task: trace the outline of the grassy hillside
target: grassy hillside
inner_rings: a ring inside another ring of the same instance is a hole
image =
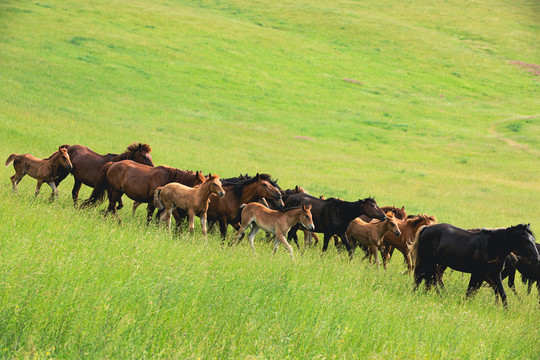
[[[381,205],[405,205],[407,212],[435,214],[439,220],[465,227],[508,226],[529,221],[536,232],[540,225],[540,77],[533,72],[540,60],[540,8],[536,1],[389,1],[284,1],[277,3],[254,1],[74,1],[19,2],[7,0],[0,3],[0,155],[6,158],[12,152],[47,157],[61,144],[84,144],[101,153],[120,152],[134,140],[151,144],[154,163],[233,176],[241,173],[269,172],[286,188],[299,184],[315,195],[337,196],[350,200],[373,195]],[[462,301],[468,278],[450,274],[448,296],[410,295],[411,280],[402,273],[401,254],[394,257],[389,271],[378,271],[357,259],[350,264],[333,251],[321,258],[317,250],[307,251],[292,265],[285,252],[271,258],[267,245],[258,244],[260,256],[254,259],[247,247],[221,248],[217,239],[172,238],[157,229],[145,227],[141,209],[134,219],[123,209],[123,226],[102,219],[98,212],[75,212],[70,205],[71,177],[60,186],[60,201],[50,205],[43,194],[33,202],[34,179],[23,178],[17,198],[10,193],[12,168],[2,168],[0,244],[0,329],[0,353],[4,357],[184,357],[339,358],[430,358],[532,358],[539,342],[536,295],[517,300],[510,295],[510,310],[506,314],[493,304],[491,292],[485,289],[472,301]]]

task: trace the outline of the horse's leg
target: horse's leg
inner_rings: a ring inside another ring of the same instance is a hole
[[[155,206],[150,203],[148,203],[147,208],[147,226],[149,225],[152,220],[154,209],[155,211]],[[161,213],[157,216],[157,220],[159,221]]]
[[[257,254],[256,253],[254,245],[254,239],[256,234],[259,230],[259,228],[254,221],[251,225],[251,227],[252,227],[250,232],[248,235],[248,239],[253,252],[253,253]]]
[[[497,301],[498,300],[498,296],[500,296],[504,308],[507,309],[508,307],[507,300],[507,296],[504,289],[500,273],[495,273],[497,274],[488,275],[488,277],[487,278],[491,280],[492,284],[491,284],[494,290],[496,297]]]
[[[123,208],[123,203],[122,198],[119,198],[117,202],[118,206],[117,204],[117,210],[119,210]]]
[[[58,196],[58,189],[57,189],[54,181],[50,181],[52,182],[48,182],[48,185],[52,188],[51,201],[54,201]]]
[[[318,245],[319,239],[317,235],[315,234],[317,233],[311,232],[310,233],[312,236],[314,240],[313,242],[313,246],[314,246]]]
[[[329,244],[330,239],[332,238],[332,234],[328,235],[330,234],[325,233],[324,236],[322,251],[322,252],[326,252]]]
[[[234,238],[229,242],[229,246],[239,243],[243,237],[245,231],[248,225],[249,227],[250,223],[246,223],[248,224],[241,224],[241,225],[236,234]]]
[[[41,186],[42,186],[43,182],[42,180],[38,180],[37,183],[37,185],[35,191],[34,197],[37,197],[38,193],[39,194]]]
[[[445,269],[446,271],[447,266],[443,265],[439,265],[437,266],[436,275],[436,281],[443,291],[446,291],[445,285],[443,280],[443,276]]]
[[[206,213],[202,213],[200,217],[200,222],[202,230],[204,237],[207,237],[207,228]]]
[[[133,205],[132,211],[132,215],[134,216],[136,212],[136,209],[143,203],[139,202],[134,202]]]
[[[506,266],[502,272],[501,275],[501,279],[508,277],[508,285],[509,287],[519,300],[520,299],[515,286],[515,277],[516,269],[513,267]]]
[[[193,211],[191,210],[189,210],[188,213],[189,229],[189,233],[192,234],[194,233],[194,219],[195,215]]]
[[[79,192],[82,185],[82,182],[76,178],[74,178],[74,185],[72,189],[72,199],[75,207],[76,206],[77,206]],[[58,182],[56,182],[56,185],[58,185]]]
[[[376,264],[377,264],[377,268],[380,269],[380,262],[378,258],[378,249],[376,245],[377,244],[370,243],[370,263],[372,263],[371,259],[373,255],[374,256]]]
[[[219,218],[219,224],[220,232],[222,239],[222,243],[224,242],[226,237],[227,231],[227,223],[225,218],[221,218],[220,220]]]
[[[339,235],[340,240],[341,238],[341,243],[345,246],[349,254],[349,258],[352,260],[354,254],[354,250],[350,244],[346,233],[342,233],[344,234]],[[335,241],[335,238],[334,239]]]
[[[381,255],[384,269],[387,269],[388,261],[390,257],[389,254],[391,246],[385,243],[384,249]]]
[[[479,289],[481,285],[484,280],[484,276],[480,274],[476,273],[472,273],[466,293],[466,298],[468,298],[472,296]]]
[[[279,245],[279,242],[281,242],[289,252],[292,259],[294,260],[293,251],[293,249],[289,243],[288,243],[284,234],[276,234],[276,242],[274,246],[273,253],[275,254]]]
[[[18,193],[17,184],[18,186],[18,184],[24,176],[26,174],[22,173],[21,176],[17,171],[16,174],[10,177],[10,178],[12,182],[12,189],[14,193]]]

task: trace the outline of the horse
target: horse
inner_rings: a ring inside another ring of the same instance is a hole
[[[243,235],[247,227],[251,225],[251,230],[248,236],[251,248],[255,252],[253,240],[260,228],[276,236],[273,252],[275,255],[280,242],[286,247],[293,259],[293,250],[286,238],[288,233],[292,226],[300,223],[309,230],[313,230],[314,228],[311,212],[311,205],[302,204],[300,207],[281,210],[272,210],[259,203],[253,202],[251,203],[242,205],[241,221],[240,226],[233,242],[238,243]]]
[[[394,206],[385,206],[380,209],[386,213],[392,212],[395,218],[402,220],[406,218],[407,216],[403,205],[400,209]],[[366,215],[360,215],[359,219],[367,223],[375,220],[375,219]],[[334,235],[334,243],[337,248],[341,248],[341,243],[336,235]],[[316,234],[312,233],[314,240],[314,245],[318,244],[319,240]],[[370,248],[363,246],[365,245],[361,243],[357,245],[359,245],[364,251],[368,252]],[[389,250],[391,255],[393,252],[393,248],[390,246]],[[322,194],[319,198],[323,200],[326,198]],[[381,245],[379,245],[379,249],[382,246],[384,249],[385,245],[384,243]]]
[[[155,191],[154,196],[154,202],[156,207],[160,210],[164,210],[161,215],[160,219],[167,222],[169,231],[171,228],[171,215],[175,207],[177,207],[187,211],[189,219],[189,231],[192,235],[194,231],[194,215],[198,216],[200,219],[203,235],[207,237],[206,218],[206,214],[210,199],[210,195],[215,194],[222,198],[225,194],[219,179],[219,175],[209,175],[208,179],[201,184],[194,187],[191,187],[175,182],[170,183],[162,187],[158,187]]]
[[[408,217],[404,209],[404,205],[400,208],[393,206],[383,206],[385,207],[381,207],[381,208],[385,213],[392,212],[395,218],[402,220]],[[360,218],[362,220],[369,223],[370,222],[374,219],[366,215],[361,215]]]
[[[539,296],[539,304],[540,302],[540,263],[533,264],[525,258],[511,253],[505,258],[504,267],[501,273],[501,279],[503,280],[508,276],[508,286],[518,298],[519,296],[515,287],[515,275],[517,269],[521,274],[522,282],[527,285],[527,292],[529,295],[535,282]],[[535,243],[538,252],[540,252],[540,244]]]
[[[415,215],[417,216],[410,217],[404,220],[398,220],[398,225],[402,235],[398,236],[390,232],[385,235],[383,240],[384,248],[381,252],[381,255],[383,259],[383,265],[386,270],[387,264],[390,258],[390,252],[395,248],[403,254],[406,265],[410,274],[413,269],[410,253],[411,249],[410,246],[418,230],[423,226],[429,226],[438,220],[434,216],[422,215]]]
[[[386,219],[383,221],[365,222],[359,217],[351,221],[347,229],[346,233],[352,244],[354,249],[358,243],[364,245],[363,248],[367,248],[366,257],[369,256],[369,261],[371,264],[373,255],[378,268],[381,266],[378,257],[378,251],[384,236],[388,232],[392,232],[398,238],[401,234],[397,220],[392,212],[386,212]]]
[[[74,178],[74,183],[72,191],[72,198],[75,206],[77,205],[79,193],[82,184],[93,188],[102,166],[108,162],[116,162],[124,160],[132,160],[139,163],[150,166],[154,166],[150,153],[151,149],[148,144],[134,143],[127,147],[127,150],[120,154],[114,154],[110,153],[103,155],[98,154],[86,146],[80,145],[72,145],[67,148],[73,167],[72,174]],[[55,185],[58,187],[62,180],[66,178],[69,173],[66,171],[61,171],[55,181]],[[121,198],[116,209],[121,209],[123,206]]]
[[[279,189],[274,186],[270,180],[270,174],[257,174],[255,177],[231,181],[226,178],[222,183],[226,195],[220,198],[216,195],[211,195],[209,207],[207,213],[208,220],[212,222],[219,222],[220,233],[223,240],[225,239],[228,225],[232,225],[237,230],[240,226],[240,206],[246,203],[255,202],[263,198],[276,200],[283,209],[283,203]]]
[[[469,297],[477,291],[484,281],[491,285],[497,298],[500,296],[504,307],[507,308],[507,301],[501,278],[501,273],[505,259],[511,252],[523,257],[534,264],[539,264],[539,253],[535,243],[535,239],[529,225],[522,224],[502,229],[492,230],[487,229],[474,232],[459,228],[449,224],[437,224],[420,229],[413,245],[413,257],[415,261],[414,279],[415,283],[414,287],[415,291],[424,279],[427,291],[433,284],[440,293],[437,283],[442,284],[442,276],[446,268],[449,267],[455,270],[472,274],[465,297]]]
[[[311,210],[315,227],[314,232],[324,233],[324,242],[322,252],[326,251],[331,237],[338,234],[348,251],[351,259],[353,256],[353,250],[348,240],[346,230],[350,222],[355,218],[363,214],[376,218],[382,221],[386,219],[386,215],[377,205],[376,201],[372,198],[368,198],[354,202],[350,202],[332,198],[323,200],[304,193],[288,196],[286,203],[286,207],[293,207],[298,206],[302,203],[313,205]],[[298,224],[289,233],[288,237],[294,239],[297,243],[297,236]]]
[[[117,214],[116,202],[121,198],[124,193],[132,200],[143,203],[148,203],[147,214],[147,224],[151,221],[153,213],[155,209],[154,202],[154,193],[157,187],[166,185],[171,182],[177,182],[192,187],[203,183],[206,179],[200,172],[186,171],[164,166],[153,167],[135,162],[131,160],[125,160],[117,162],[107,162],[101,169],[95,184],[94,189],[89,198],[83,203],[83,207],[94,205],[98,202],[103,200],[105,192],[107,190],[109,201],[107,212]]]
[[[60,169],[65,169],[69,172],[73,168],[67,148],[70,145],[61,145],[59,149],[46,159],[40,159],[30,154],[11,154],[7,159],[5,165],[7,168],[12,162],[16,173],[10,177],[14,193],[18,193],[17,185],[26,174],[37,180],[37,184],[34,196],[37,197],[43,183],[47,183],[52,189],[51,200],[54,200],[58,195],[58,190],[55,184],[55,179],[58,175]]]

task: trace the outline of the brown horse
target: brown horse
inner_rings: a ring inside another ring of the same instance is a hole
[[[40,159],[30,154],[11,154],[6,161],[5,166],[9,166],[12,162],[16,172],[15,175],[11,176],[11,180],[14,192],[17,193],[17,185],[26,174],[37,180],[36,190],[34,195],[37,196],[43,183],[47,183],[52,189],[51,199],[54,200],[58,195],[58,190],[55,184],[55,179],[58,175],[59,169],[65,169],[69,172],[72,168],[72,164],[67,150],[68,145],[61,145],[58,150],[49,157],[45,159]]]
[[[253,202],[246,205],[242,205],[241,222],[240,226],[235,237],[234,242],[238,242],[243,235],[247,227],[251,225],[251,230],[248,236],[251,248],[255,253],[255,249],[253,241],[255,236],[259,229],[263,229],[265,231],[276,235],[274,250],[274,254],[278,248],[280,241],[286,248],[293,258],[293,250],[286,238],[288,233],[292,226],[300,223],[309,230],[313,230],[314,226],[311,213],[311,205],[302,204],[301,207],[282,210],[272,210],[261,204]]]
[[[401,235],[397,236],[389,231],[384,237],[384,250],[382,250],[382,255],[384,268],[386,268],[389,259],[391,247],[393,247],[402,252],[410,274],[413,269],[411,258],[411,246],[417,232],[422,226],[429,226],[438,220],[434,216],[422,215],[418,215],[413,217],[409,217],[405,220],[399,220],[398,223]]]
[[[74,185],[72,191],[72,197],[76,206],[80,189],[83,184],[93,188],[102,166],[108,162],[116,162],[124,160],[132,160],[136,162],[150,166],[154,166],[150,153],[151,149],[148,144],[134,143],[127,147],[126,151],[120,154],[110,154],[100,155],[84,145],[72,145],[67,148],[73,167],[72,174],[74,178]],[[59,175],[55,180],[56,187],[67,177],[68,171],[61,171]],[[123,205],[121,198],[116,209],[121,209]]]
[[[258,174],[254,177],[236,181],[230,184],[223,182],[223,187],[226,193],[224,197],[220,198],[215,195],[211,195],[209,207],[207,213],[208,220],[213,222],[218,221],[222,238],[225,239],[227,231],[227,227],[230,223],[235,229],[239,229],[240,215],[240,206],[246,203],[255,202],[263,198],[276,200],[279,206],[283,209],[283,202],[281,196],[281,192],[268,180],[264,180],[271,177],[267,174]]]
[[[387,232],[391,232],[398,238],[401,234],[398,224],[398,220],[392,212],[387,212],[385,221],[374,221],[369,223],[365,222],[359,217],[351,221],[347,230],[347,235],[351,242],[352,246],[360,245],[367,250],[366,253],[366,258],[369,254],[369,260],[371,264],[373,255],[378,268],[380,264],[378,257],[378,251],[384,237]]]
[[[131,199],[139,202],[148,203],[147,223],[151,221],[153,213],[155,209],[154,202],[154,192],[159,186],[163,186],[171,182],[177,182],[189,186],[199,185],[205,181],[205,177],[200,172],[186,171],[164,166],[152,167],[134,162],[130,160],[125,160],[117,162],[110,162],[104,165],[101,169],[93,191],[89,198],[85,202],[82,206],[87,206],[95,204],[99,201],[103,200],[106,189],[107,190],[109,201],[108,212],[112,212],[116,214],[117,209],[115,205],[124,193]]]
[[[219,175],[211,175],[210,173],[208,180],[197,186],[191,187],[175,182],[170,183],[162,187],[159,187],[155,190],[154,199],[155,206],[160,210],[164,210],[161,215],[160,219],[167,222],[169,231],[171,228],[171,215],[175,207],[177,207],[187,211],[189,219],[189,232],[194,233],[194,218],[196,214],[200,219],[203,235],[207,236],[206,219],[206,214],[210,199],[210,195],[215,194],[222,198],[225,194],[219,179]]]

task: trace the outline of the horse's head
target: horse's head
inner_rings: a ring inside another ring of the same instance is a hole
[[[307,193],[306,192],[301,186],[297,185],[296,184],[294,191],[293,189],[293,194],[303,193]]]
[[[513,236],[513,246],[516,254],[530,261],[531,263],[536,264],[540,261],[539,253],[535,243],[535,238],[530,228],[530,224],[521,224],[514,227],[518,235]]]
[[[258,173],[255,178],[256,190],[257,196],[266,198],[270,198],[274,200],[279,208],[282,209],[284,208],[284,204],[282,198],[280,190],[275,187],[268,181],[261,178]]]
[[[363,213],[369,217],[383,221],[387,218],[383,210],[379,208],[379,207],[376,202],[373,198],[367,198],[362,200],[360,198],[357,203],[360,208],[362,209]]]
[[[130,159],[136,162],[146,165],[154,167],[154,165],[151,154],[150,155],[151,149],[148,144],[137,143],[129,146],[128,149],[131,153]]]
[[[301,209],[302,211],[300,215],[299,219],[302,225],[309,230],[313,231],[315,228],[313,222],[311,211],[312,205],[310,204],[306,204],[302,203],[301,205]]]
[[[58,154],[58,161],[60,165],[61,166],[65,168],[69,171],[73,170],[72,169],[72,164],[68,153],[67,148],[65,145],[59,147]]]
[[[397,219],[394,215],[393,212],[387,212],[386,215],[386,220],[387,224],[386,227],[387,231],[389,231],[393,232],[396,237],[399,237],[401,235],[401,231],[400,231]]]
[[[210,182],[210,188],[212,193],[216,194],[220,197],[222,197],[226,194],[219,179],[219,175],[214,175],[210,174],[209,173],[207,182]]]
[[[193,186],[199,185],[205,183],[208,179],[200,171],[196,171],[195,176],[194,184]]]

